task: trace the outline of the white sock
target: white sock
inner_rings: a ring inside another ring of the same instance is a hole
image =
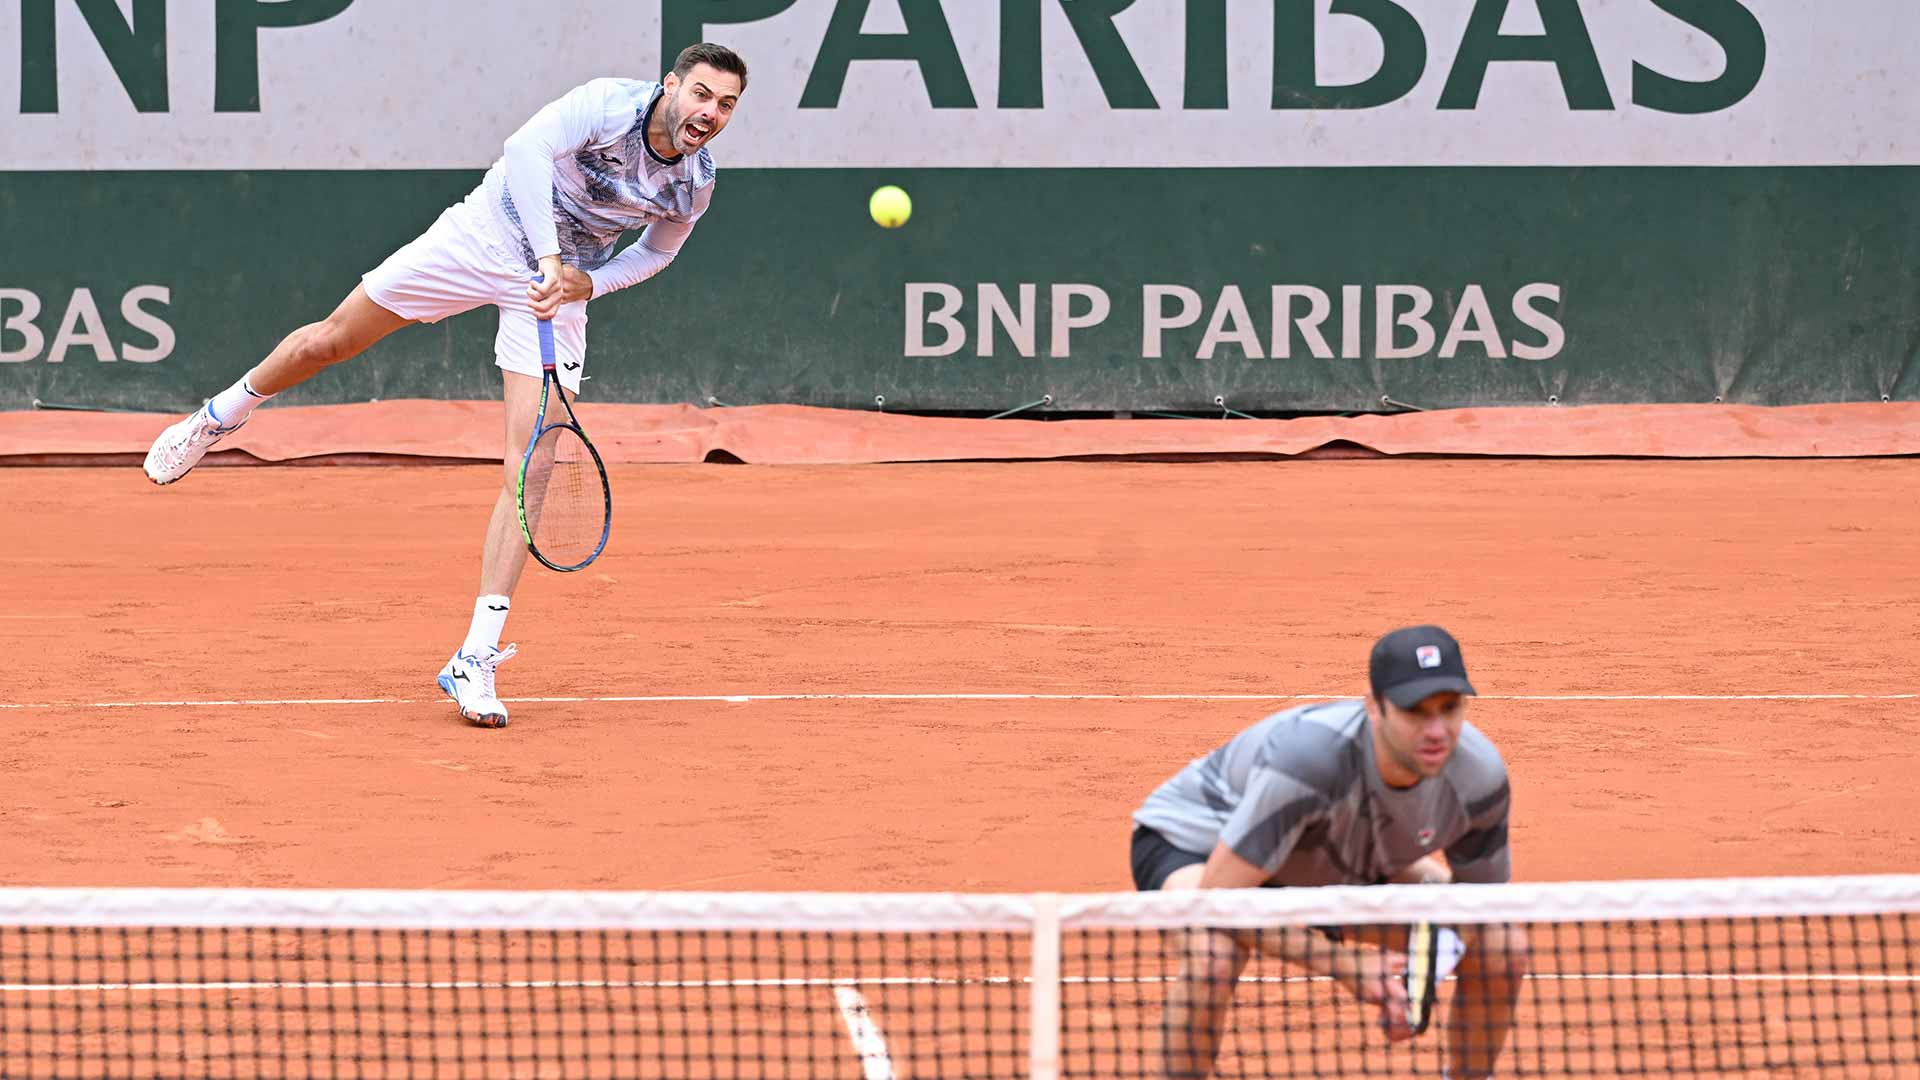
[[[482,595],[476,599],[472,621],[460,650],[461,654],[478,654],[484,649],[497,648],[510,609],[510,598],[502,595]]]
[[[273,395],[261,394],[253,389],[244,377],[232,386],[216,395],[208,402],[207,409],[216,423],[223,427],[231,427],[245,420],[255,407]]]

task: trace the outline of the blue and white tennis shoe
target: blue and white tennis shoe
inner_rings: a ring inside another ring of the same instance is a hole
[[[498,665],[516,654],[517,646],[509,643],[504,649],[489,647],[478,653],[457,653],[443,668],[437,679],[439,687],[453,699],[463,717],[477,726],[502,729],[508,722],[507,709],[497,696],[495,688],[495,673]]]
[[[230,426],[222,426],[212,414],[209,405],[204,405],[188,417],[168,427],[156,438],[144,460],[144,472],[156,484],[164,485],[177,481],[189,472],[218,441],[245,426],[246,418]]]

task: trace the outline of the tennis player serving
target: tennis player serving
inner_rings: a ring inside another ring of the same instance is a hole
[[[1504,764],[1490,741],[1465,721],[1467,697],[1474,694],[1457,641],[1439,627],[1419,626],[1389,632],[1372,647],[1368,698],[1294,708],[1267,717],[1158,787],[1136,813],[1130,857],[1139,890],[1447,882],[1492,883],[1510,880],[1508,840],[1509,788]],[[1409,999],[1407,929],[1348,927],[1251,931],[1194,930],[1182,936],[1181,975],[1171,983],[1164,1020],[1164,1075],[1181,1079],[1211,1076],[1226,1017],[1240,974],[1254,947],[1339,983],[1377,1009],[1388,1038],[1409,1039],[1426,1025],[1420,1001]],[[1490,925],[1458,928],[1457,982],[1448,1018],[1448,1076],[1456,1080],[1489,1078],[1507,1038],[1529,958],[1524,928]]]
[[[486,727],[504,727],[508,715],[495,690],[495,668],[516,651],[498,644],[527,553],[516,489],[543,394],[539,324],[550,321],[559,383],[569,398],[578,393],[586,361],[587,302],[647,280],[670,265],[712,199],[717,169],[708,148],[728,125],[747,83],[747,65],[723,46],[701,43],[684,50],[660,83],[610,78],[594,79],[546,106],[506,141],[503,154],[467,199],[447,209],[429,229],[369,273],[325,320],[296,329],[244,377],[158,436],[144,462],[145,472],[158,485],[181,480],[221,438],[241,428],[258,404],[361,352],[408,323],[429,323],[488,304],[500,311],[494,361],[502,371],[506,415],[504,483],[485,536],[479,587],[467,635],[436,680],[468,720]],[[642,229],[636,242],[614,255],[621,236]]]

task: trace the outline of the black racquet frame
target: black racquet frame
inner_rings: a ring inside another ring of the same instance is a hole
[[[543,565],[557,572],[575,572],[592,563],[605,548],[610,534],[612,507],[610,484],[604,464],[597,450],[580,425],[557,375],[556,356],[551,320],[538,320],[541,361],[543,369],[541,399],[532,434],[524,452],[516,483],[516,500],[522,535],[530,554]],[[557,562],[541,551],[534,538],[527,511],[527,479],[541,436],[558,429],[568,429],[579,438],[593,461],[602,488],[604,511],[600,535],[594,548],[583,560],[570,565]],[[560,403],[553,424],[546,421],[555,399]]]

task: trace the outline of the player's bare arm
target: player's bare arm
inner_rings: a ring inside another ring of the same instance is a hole
[[[1392,950],[1361,947],[1337,941],[1303,927],[1277,927],[1259,932],[1252,943],[1268,954],[1313,973],[1334,979],[1360,1000],[1383,1008],[1383,1026],[1389,1037],[1398,1040],[1414,1035],[1407,1021],[1407,998],[1404,982],[1405,956]],[[1222,843],[1213,849],[1199,879],[1199,888],[1253,888],[1265,885],[1272,876]]]

